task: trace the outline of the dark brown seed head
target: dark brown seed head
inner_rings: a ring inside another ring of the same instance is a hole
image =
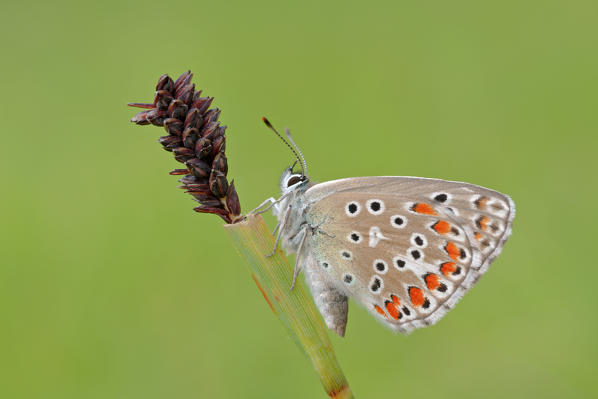
[[[234,179],[230,184],[226,196],[226,200],[227,206],[230,212],[235,215],[241,215],[241,206],[239,200],[238,195],[234,186]]]
[[[225,149],[225,137],[223,136],[217,136],[212,143],[212,151],[211,156],[217,156],[215,155],[221,152],[224,153]]]
[[[217,121],[221,113],[221,110],[217,109],[216,108],[216,112],[214,112],[211,116],[209,120],[211,122],[213,122]]]
[[[188,173],[188,169],[175,169],[168,173],[171,175],[186,175]]]
[[[146,113],[146,120],[150,122],[152,124],[158,126],[163,126],[165,118],[159,115],[158,111],[156,110],[152,110]]]
[[[189,169],[197,179],[204,180],[202,179],[207,179],[210,177],[211,169],[210,165],[203,161],[196,158],[188,160],[187,165]]]
[[[131,122],[133,122],[139,125],[147,125],[151,123],[147,120],[147,114],[151,111],[141,111],[131,119]]]
[[[202,183],[184,184],[186,185],[180,187],[181,189],[185,189],[189,192],[198,193],[202,193],[206,195],[210,195],[213,196],[209,187],[209,185],[206,181],[206,183]],[[181,183],[184,179],[190,177],[194,178],[196,182],[197,180],[192,175],[188,175],[184,178],[180,179]]]
[[[171,151],[175,148],[183,145],[182,141],[180,137],[176,136],[168,135],[170,136],[162,136],[158,141],[159,143],[163,145],[166,150]]]
[[[195,145],[197,140],[199,136],[199,131],[195,128],[186,128],[183,133],[182,136],[185,147],[190,148],[195,148]]]
[[[173,158],[178,162],[182,163],[186,163],[191,157],[190,156],[182,155],[177,155]]]
[[[172,79],[166,74],[165,74],[160,77],[156,86],[156,91],[163,90],[167,91],[168,92],[172,95],[174,90],[174,83]]]
[[[211,109],[205,113],[204,120],[205,118],[206,123],[215,122],[216,122],[220,114],[220,110],[218,109]]]
[[[213,100],[213,97],[203,97],[205,98],[200,98],[198,101],[199,104],[195,105],[194,103],[193,107],[198,108],[202,114],[209,108]]]
[[[210,189],[214,195],[218,198],[222,198],[226,195],[228,188],[228,183],[225,175],[221,172],[213,170],[210,176],[209,183]]]
[[[174,99],[169,105],[168,110],[168,114],[171,118],[175,118],[180,120],[184,120],[188,109],[187,105],[182,102],[182,101],[178,99]]]
[[[212,164],[212,168],[222,173],[226,176],[228,169],[227,161],[226,157],[223,152],[221,152],[216,155]]]
[[[180,152],[180,150],[185,147],[176,147],[178,148],[174,148],[172,151],[175,155],[175,160],[181,163],[185,163],[190,159],[194,157],[193,154],[189,154],[185,151],[184,151],[181,153],[177,154],[175,153],[178,149]]]
[[[212,122],[210,123],[204,126],[204,127],[201,132],[202,137],[210,139],[210,140],[215,138],[215,133],[219,124],[218,122]]]
[[[180,179],[179,182],[183,183],[185,186],[189,186],[195,184],[199,184],[199,182],[193,175],[189,174]]]
[[[184,123],[185,127],[189,127],[199,129],[203,123],[203,119],[198,109],[192,107],[186,115],[185,121]]]
[[[165,90],[160,90],[156,92],[155,100],[157,109],[162,110],[167,110],[170,103],[173,99],[170,92],[169,92]]]
[[[197,196],[192,194],[197,201],[200,202],[203,206],[210,207],[218,208],[222,209],[222,204],[220,200],[214,197],[213,196],[209,197],[198,195]]]
[[[175,156],[181,155],[186,156],[192,157],[195,155],[194,154],[193,150],[190,149],[183,146],[184,147],[177,147],[173,149],[173,152]]]
[[[177,141],[179,142],[174,142],[165,146],[164,147],[165,150],[168,151],[172,152],[175,148],[179,147],[182,145],[182,141]]]
[[[185,192],[193,196],[195,200],[202,203],[205,201],[216,201],[220,202],[219,199],[214,196],[212,192],[208,189],[207,191],[187,190]]]
[[[211,140],[204,138],[200,138],[197,142],[195,148],[195,154],[196,154],[198,158],[202,159],[206,158],[211,154],[212,146]]]
[[[194,208],[197,212],[218,214],[228,223],[236,222],[242,219],[240,215],[241,209],[237,193],[233,183],[229,184],[226,177],[228,170],[228,163],[224,152],[226,139],[225,134],[226,126],[220,126],[219,118],[221,113],[219,109],[210,109],[213,97],[201,97],[201,90],[195,91],[195,85],[190,82],[193,76],[189,70],[174,81],[167,75],[159,77],[153,103],[129,103],[132,106],[145,109],[132,118],[132,122],[142,125],[151,124],[164,127],[168,135],[162,137],[158,140],[165,150],[173,152],[176,161],[183,163],[187,167],[170,171],[171,175],[184,175],[180,180],[183,189],[202,205]]]
[[[177,97],[179,99],[184,103],[188,105],[191,105],[194,93],[195,84],[189,84],[184,87],[183,88],[180,93]]]
[[[178,97],[179,95],[180,90],[190,82],[193,76],[193,74],[189,71],[187,71],[179,76],[175,82],[174,87],[175,85],[175,96]]]
[[[168,133],[172,135],[181,136],[182,134],[183,126],[183,122],[178,119],[174,118],[168,118],[164,120],[163,124],[165,129]]]
[[[215,207],[203,206],[198,206],[200,207],[193,208],[196,212],[205,213],[211,213],[216,214],[220,216],[228,223],[232,223],[233,221],[230,216],[228,212],[224,209]]]

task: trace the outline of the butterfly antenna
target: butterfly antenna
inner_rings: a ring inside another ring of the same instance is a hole
[[[300,163],[302,168],[302,176],[306,176],[305,175],[304,165],[302,159],[297,152],[289,142],[282,137],[279,133],[272,125],[267,118],[263,117],[262,116],[262,120],[266,125],[266,126],[274,132],[288,147],[293,153],[297,159]],[[291,141],[292,143],[292,138]]]
[[[307,166],[306,161],[301,151],[294,141],[292,137],[288,128],[285,129],[286,135],[287,137],[298,153],[302,162],[302,172],[303,176],[306,176],[307,170]]]

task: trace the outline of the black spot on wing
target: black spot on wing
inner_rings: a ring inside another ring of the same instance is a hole
[[[435,201],[442,203],[446,202],[448,198],[447,194],[443,193],[436,195],[434,198]]]

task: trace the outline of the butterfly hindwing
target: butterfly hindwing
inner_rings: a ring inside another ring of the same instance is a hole
[[[369,177],[345,179],[316,185],[305,192],[308,223],[316,228],[310,238],[306,249],[314,256],[315,262],[338,290],[360,302],[377,317],[396,330],[405,332],[434,323],[442,317],[472,286],[500,252],[510,232],[515,207],[509,197],[494,191],[468,184],[432,179],[393,177]]]

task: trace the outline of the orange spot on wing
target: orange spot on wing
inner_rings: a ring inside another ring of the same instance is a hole
[[[396,306],[400,306],[400,302],[398,297],[394,295],[391,295],[391,298],[393,302]]]
[[[442,273],[446,276],[448,276],[455,271],[456,271],[456,263],[454,262],[446,262],[442,264],[440,269]]]
[[[433,290],[439,287],[440,286],[439,279],[438,275],[434,274],[429,274],[425,276],[425,281],[428,288],[428,289]]]
[[[374,305],[375,310],[381,315],[386,318],[388,318],[388,317],[382,308],[381,309],[378,305]]]
[[[412,303],[415,307],[419,307],[423,305],[425,301],[424,295],[422,290],[416,287],[412,287],[410,288],[409,289],[409,295]]]
[[[395,306],[393,302],[388,301],[387,300],[385,305],[388,312],[393,319],[397,320],[399,319],[401,315],[397,308]]]
[[[486,231],[488,226],[488,224],[490,221],[489,217],[483,216],[482,217],[478,219],[478,225],[482,230]]]
[[[445,247],[445,249],[451,259],[456,260],[458,259],[460,255],[460,251],[456,244],[452,243],[454,242],[449,242]]]
[[[417,203],[413,205],[412,210],[417,213],[431,215],[436,215],[436,213],[434,209],[429,204],[423,203]]]
[[[476,240],[480,240],[484,237],[483,236],[481,233],[477,232],[475,232],[474,236]]]
[[[481,196],[475,200],[475,204],[478,209],[483,210],[486,208],[486,205],[489,200],[489,198],[484,196]]]
[[[446,234],[450,232],[451,228],[450,224],[445,221],[441,220],[437,222],[431,227],[438,233],[441,234]]]

